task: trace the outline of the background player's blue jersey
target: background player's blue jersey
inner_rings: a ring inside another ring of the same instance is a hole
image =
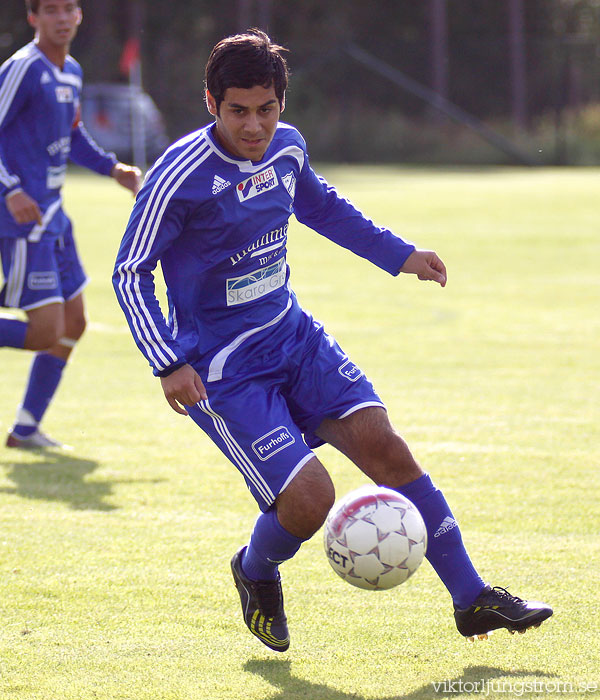
[[[392,274],[397,274],[414,247],[383,228],[378,228],[311,170],[303,138],[295,128],[280,123],[262,161],[253,162],[232,156],[219,145],[212,124],[193,133],[173,145],[151,169],[138,196],[119,251],[113,279],[118,298],[137,344],[158,375],[188,361],[208,381],[219,380],[226,371],[228,358],[251,340],[256,334],[301,311],[290,288],[286,252],[289,216],[294,213],[297,219],[338,244],[367,259]],[[155,295],[153,272],[159,259],[167,287],[170,320],[166,323]]]
[[[44,233],[60,232],[64,224],[64,215],[60,207],[60,192],[65,176],[68,158],[101,174],[109,175],[117,160],[113,154],[108,154],[98,147],[88,135],[79,119],[82,72],[80,65],[69,55],[62,69],[51,62],[32,42],[17,52],[0,67],[0,237],[28,237],[34,228],[38,236]],[[6,206],[4,196],[16,188],[21,188],[39,204],[43,218],[43,226],[31,224],[17,225]]]

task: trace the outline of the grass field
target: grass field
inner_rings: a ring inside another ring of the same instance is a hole
[[[439,170],[331,167],[322,172],[375,220],[424,247],[435,248],[448,265],[449,281],[445,290],[408,276],[393,278],[294,223],[291,233],[292,282],[300,298],[374,381],[395,423],[450,501],[473,559],[485,579],[520,595],[552,603],[556,615],[539,629],[520,636],[498,631],[489,641],[469,645],[455,631],[449,597],[427,562],[403,587],[373,594],[349,587],[329,569],[318,533],[282,571],[292,643],[286,654],[271,653],[246,631],[229,570],[230,555],[246,540],[256,515],[255,505],[235,471],[190,421],[172,412],[129,334],[110,285],[113,260],[132,201],[109,180],[73,174],[66,190],[67,207],[76,223],[81,251],[92,280],[86,294],[90,323],[46,420],[44,429],[75,447],[72,452],[27,454],[0,448],[0,700],[422,700],[445,697],[600,697],[599,617],[600,613],[600,228],[598,224],[598,170]],[[30,357],[3,348],[0,405],[0,431],[9,429],[21,394]],[[328,446],[318,452],[329,467],[339,496],[366,481]]]

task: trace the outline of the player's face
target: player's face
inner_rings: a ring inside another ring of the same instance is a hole
[[[261,160],[273,138],[282,109],[273,87],[255,86],[249,89],[237,88],[228,88],[225,92],[218,114],[214,98],[207,91],[207,104],[209,111],[216,119],[216,134],[222,146],[229,152],[235,156],[254,161]]]
[[[68,47],[73,39],[82,18],[81,10],[77,2],[70,0],[40,0],[38,12],[29,14],[28,19],[31,26],[35,29],[38,42],[41,47],[47,46],[52,47]]]

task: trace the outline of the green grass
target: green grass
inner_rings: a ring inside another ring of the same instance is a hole
[[[427,563],[406,584],[390,592],[371,593],[352,588],[333,575],[323,553],[320,532],[282,569],[293,645],[285,655],[272,654],[245,630],[229,572],[229,557],[247,538],[257,511],[238,474],[190,421],[172,412],[128,332],[109,283],[113,261],[132,200],[108,180],[72,174],[65,195],[92,282],[86,292],[90,322],[45,422],[46,430],[76,447],[68,454],[24,454],[0,448],[0,699],[5,700],[377,700],[474,697],[475,683],[488,682],[486,697],[599,697],[600,669],[597,629],[600,606],[599,486],[600,448],[600,242],[598,222],[598,170],[438,170],[338,167],[323,172],[374,219],[424,247],[435,248],[448,265],[449,281],[445,290],[407,275],[395,279],[298,225],[291,226],[290,258],[297,295],[372,379],[387,404],[393,421],[451,502],[473,559],[485,579],[525,596],[544,599],[556,608],[552,620],[524,636],[498,632],[488,642],[468,645],[454,629],[449,596]],[[30,357],[5,348],[0,399],[0,430],[8,430],[21,394]],[[364,482],[363,477],[328,446],[319,450],[340,495]]]

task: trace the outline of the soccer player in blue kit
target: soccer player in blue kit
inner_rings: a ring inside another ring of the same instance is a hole
[[[304,140],[295,128],[280,122],[288,76],[283,51],[262,32],[254,30],[222,40],[214,47],[206,66],[206,104],[215,121],[172,145],[151,169],[138,196],[118,253],[113,280],[117,295],[138,346],[159,378],[167,401],[176,412],[191,416],[241,472],[261,511],[248,543],[233,556],[231,566],[246,625],[261,642],[279,652],[290,646],[278,567],[321,527],[335,499],[332,480],[312,449],[326,442],[338,449],[376,483],[396,489],[416,504],[426,523],[429,542],[427,557],[453,598],[457,628],[465,636],[484,635],[496,627],[522,631],[547,619],[553,611],[543,603],[525,601],[485,584],[474,568],[463,545],[458,525],[443,496],[416,462],[404,441],[390,423],[384,406],[368,379],[310,314],[303,310],[290,286],[290,271],[285,259],[289,215],[393,275],[408,273],[446,285],[446,268],[435,252],[418,249],[368,219],[311,170]],[[166,321],[155,296],[153,272],[159,260],[167,286],[169,313]]]
[[[62,209],[61,188],[65,177],[68,158],[101,174],[111,176],[121,185],[136,193],[139,188],[141,176],[139,169],[118,162],[114,155],[105,153],[87,134],[80,119],[81,67],[69,54],[70,45],[83,16],[77,0],[30,0],[26,3],[29,23],[35,30],[35,39],[17,52],[0,67],[0,251],[5,282],[0,294],[0,305],[24,310],[28,320],[0,317],[0,346],[37,351],[32,362],[25,394],[6,444],[10,447],[34,448],[59,447],[60,443],[40,432],[39,424],[57,389],[69,356],[84,331],[86,323],[82,290],[88,281],[77,253],[70,221]]]

